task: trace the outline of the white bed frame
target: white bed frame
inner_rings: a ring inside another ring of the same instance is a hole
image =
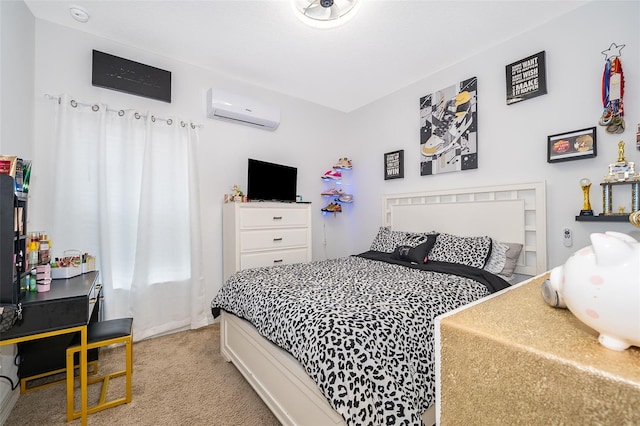
[[[546,271],[546,199],[544,182],[531,183],[389,195],[383,197],[383,224],[398,230],[415,231],[440,231],[462,236],[481,236],[488,235],[500,241],[520,243],[524,246],[515,273],[530,276],[534,276]],[[344,420],[330,405],[300,364],[288,353],[261,336],[251,324],[223,311],[221,317],[221,354],[235,365],[283,425],[343,425]],[[426,425],[435,424],[435,403],[422,415]]]

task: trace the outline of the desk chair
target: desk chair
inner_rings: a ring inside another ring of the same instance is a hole
[[[125,343],[126,362],[125,369],[100,376],[88,378],[88,385],[102,381],[101,393],[99,401],[96,405],[89,407],[87,413],[90,414],[122,404],[131,402],[132,398],[131,385],[132,381],[133,359],[133,345],[132,326],[133,318],[121,318],[90,323],[87,327],[87,349],[99,348],[104,346],[121,343]],[[74,400],[74,390],[75,386],[74,373],[74,355],[80,351],[79,336],[66,350],[67,409],[67,422],[82,416],[80,411],[75,411]],[[125,396],[110,401],[106,401],[109,379],[125,375]]]

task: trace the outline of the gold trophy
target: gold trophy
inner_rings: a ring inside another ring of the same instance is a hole
[[[583,206],[580,212],[580,216],[593,216],[593,211],[590,202],[589,193],[591,185],[591,180],[584,178],[580,180],[580,185],[582,189],[583,193]]]

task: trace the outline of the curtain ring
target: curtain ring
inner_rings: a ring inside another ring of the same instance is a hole
[[[118,114],[120,117],[124,116],[124,110],[120,110],[119,109]]]
[[[153,122],[157,121],[156,120],[155,116],[151,116],[151,121]]]
[[[168,125],[172,125],[173,122],[172,119],[167,119],[166,121]]]
[[[190,124],[192,129],[195,129],[196,128],[194,124],[192,123]]]
[[[136,119],[140,119],[140,115],[137,111],[134,115],[134,116]]]
[[[92,110],[95,112],[97,112],[99,110],[99,106],[96,104],[92,106]]]
[[[78,104],[77,103],[75,100],[71,100],[70,103],[73,108],[76,108]]]
[[[184,121],[181,121],[180,123],[181,127],[185,127],[186,125]]]

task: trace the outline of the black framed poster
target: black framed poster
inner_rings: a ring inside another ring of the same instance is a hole
[[[506,103],[508,105],[546,94],[547,93],[546,80],[545,51],[542,51],[533,55],[513,63],[506,66]]]
[[[403,165],[404,150],[393,151],[395,152],[384,153],[384,179],[386,180],[404,177],[404,163]]]
[[[98,51],[93,50],[92,63],[92,86],[100,87],[171,103],[171,72]]]
[[[588,128],[547,136],[547,162],[551,163],[565,161],[596,157],[597,153],[596,127]]]

